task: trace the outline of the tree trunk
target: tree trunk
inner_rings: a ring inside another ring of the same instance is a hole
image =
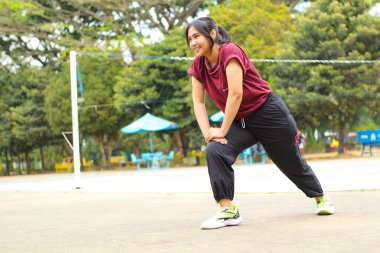
[[[181,128],[180,131],[181,140],[182,144],[183,154],[184,157],[187,157],[187,153],[188,147],[185,135],[183,128]]]
[[[16,169],[15,168],[14,163],[14,159],[12,151],[12,149],[9,150],[10,158],[10,163],[11,161],[10,166],[11,164],[10,169],[11,167],[13,172],[15,172]]]
[[[140,157],[140,151],[138,147],[134,146],[133,149],[133,153],[138,157]]]
[[[6,174],[8,177],[10,174],[10,166],[8,156],[8,150],[6,147],[4,150],[5,158]]]
[[[108,141],[107,146],[106,144],[107,150],[106,148],[107,156],[107,163],[110,164],[112,153],[112,145],[111,141]]]
[[[28,152],[24,152],[25,158],[26,167],[27,171],[27,174],[31,174],[31,166]]]
[[[99,147],[102,157],[102,162],[104,166],[106,163],[106,158],[105,149],[102,141],[98,140],[97,140]]]
[[[344,128],[345,124],[343,120],[341,118],[339,121],[339,130],[338,139],[339,143],[338,152],[339,154],[343,154],[344,152],[344,145],[345,145],[344,141],[345,137]]]
[[[107,168],[109,167],[110,162],[110,158],[109,147],[107,147],[111,144],[107,141],[107,136],[102,137],[96,139],[96,140],[99,146],[102,156],[102,162],[104,167]]]
[[[80,145],[79,143],[80,147],[79,149],[80,155],[80,159],[81,157],[80,162],[80,166],[82,172],[84,170],[83,157],[82,153],[83,147],[82,149],[83,145],[83,137],[80,141]]]
[[[45,167],[44,154],[42,145],[40,145],[40,155],[42,170],[44,173],[46,172]]]
[[[177,130],[173,132],[173,141],[176,149],[179,148],[183,146],[182,143],[180,131]]]
[[[20,175],[22,175],[22,165],[20,159],[21,161],[20,155],[18,155],[17,158],[17,163],[19,174]]]

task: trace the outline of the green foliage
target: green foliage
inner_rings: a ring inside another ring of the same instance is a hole
[[[8,154],[18,155],[23,153],[27,163],[27,170],[30,174],[30,166],[29,153],[36,148],[51,143],[53,136],[45,116],[45,112],[43,91],[46,86],[45,71],[35,68],[22,68],[13,73],[4,72],[0,82],[1,86],[1,96],[0,109],[2,114],[2,118],[0,122],[0,148],[4,148]]]
[[[209,4],[194,0],[165,3],[161,1],[116,1],[112,0],[102,1],[49,1],[29,0],[19,2],[4,0],[0,2],[0,45],[4,57],[8,59],[4,68],[5,75],[1,75],[1,88],[0,112],[4,115],[0,122],[0,147],[12,147],[15,153],[21,152],[21,149],[30,150],[39,143],[38,138],[44,139],[38,124],[49,124],[49,133],[59,137],[63,131],[70,131],[71,127],[70,72],[67,60],[67,50],[111,52],[115,47],[121,47],[133,53],[140,52],[137,44],[145,38],[151,38],[150,34],[146,35],[145,30],[150,29],[167,34],[176,27],[181,25],[187,18],[196,14],[198,10]],[[121,139],[120,128],[140,115],[144,108],[141,104],[124,106],[114,100],[114,87],[117,82],[116,77],[124,75],[124,71],[149,84],[145,93],[130,97],[125,101],[147,100],[157,114],[177,122],[183,127],[190,121],[182,115],[189,115],[189,98],[183,93],[190,90],[189,83],[185,80],[187,65],[181,65],[172,60],[167,60],[164,65],[152,61],[144,73],[138,67],[131,72],[123,59],[100,58],[87,56],[79,58],[85,91],[85,101],[80,106],[79,114],[81,137],[85,139],[93,138],[98,144],[104,160],[108,159],[114,143]],[[157,44],[142,53],[155,54],[156,49],[162,54],[182,55],[185,50],[182,46],[178,48],[179,36],[168,36],[164,44]],[[13,77],[9,72],[21,66],[30,66],[36,64],[45,68],[35,69],[30,73],[22,74],[23,70],[17,71]],[[41,87],[37,91],[28,84],[40,81]],[[134,142],[143,143],[137,135]],[[149,86],[157,84],[157,90]],[[37,76],[35,80],[25,80]],[[149,76],[145,74],[151,69]]]
[[[187,71],[191,62],[174,60],[166,58],[162,59],[160,56],[170,57],[171,56],[187,56],[187,50],[181,29],[175,29],[161,42],[150,45],[144,45],[144,47],[138,48],[138,55],[146,56],[134,59],[130,65],[125,67],[120,74],[117,81],[115,98],[117,103],[137,103],[143,101],[150,107],[152,112],[177,123],[182,127],[189,123],[188,117],[182,117],[190,114],[190,97],[189,95],[191,88]],[[137,110],[142,115],[147,108],[140,104]]]
[[[122,125],[125,118],[120,112],[116,110],[114,106],[115,104],[113,99],[114,93],[114,87],[116,83],[116,77],[125,64],[121,58],[108,58],[92,56],[86,56],[84,57],[79,57],[78,62],[80,66],[80,70],[84,88],[84,103],[80,104],[79,113],[81,127],[80,127],[85,135],[93,136],[99,138],[106,136],[111,139],[115,139],[118,135],[119,130]]]
[[[11,122],[7,120],[4,116],[9,110],[10,105],[10,101],[8,101],[12,98],[10,95],[10,91],[11,93],[12,86],[9,80],[10,78],[10,74],[5,71],[1,69],[0,70],[0,115],[2,115],[2,117],[0,117],[0,147],[3,148],[7,147],[8,144],[9,146],[11,136],[10,132]]]
[[[380,114],[377,110],[377,114],[375,117],[371,109],[365,108],[361,108],[358,112],[353,121],[352,128],[353,131],[368,130],[372,130],[379,129],[380,127]]]
[[[267,0],[263,1],[255,0],[229,0],[220,5],[215,6],[210,8],[210,16],[215,19],[216,23],[225,29],[230,35],[233,41],[240,45],[245,51],[250,58],[260,59],[271,58],[275,58],[279,44],[287,39],[287,32],[293,29],[291,24],[290,11],[286,5],[282,4],[274,4]],[[270,74],[269,69],[269,65],[261,64],[255,64],[262,76],[266,79]]]
[[[191,83],[187,71],[192,62],[154,58],[158,56],[192,56],[186,45],[181,27],[189,17],[193,17],[199,9],[209,6],[210,16],[229,32],[235,42],[241,45],[251,58],[331,59],[376,60],[380,59],[380,18],[369,16],[368,10],[376,1],[354,1],[322,0],[314,1],[304,14],[290,11],[299,1],[266,0],[184,1],[103,1],[47,1],[33,0],[21,1],[1,0],[0,7],[0,46],[4,59],[9,58],[1,63],[0,76],[0,151],[16,159],[24,160],[29,158],[28,152],[36,159],[40,156],[40,147],[45,146],[46,165],[52,166],[57,157],[70,155],[72,150],[62,148],[64,141],[60,132],[72,130],[71,111],[70,72],[67,53],[70,49],[86,52],[121,53],[122,49],[138,55],[149,55],[154,57],[124,60],[116,57],[82,56],[78,57],[84,88],[84,102],[79,104],[79,125],[83,155],[87,158],[107,162],[112,151],[140,152],[149,150],[148,134],[122,135],[119,130],[148,111],[179,124],[180,131],[154,133],[153,138],[156,147],[164,151],[179,147],[181,139],[184,148],[200,148],[204,143],[193,114],[191,96]],[[311,132],[317,127],[320,131],[329,130],[344,132],[380,128],[380,64],[367,65],[283,64],[270,65],[266,64],[254,64],[265,79],[269,79],[274,92],[285,98],[300,127]],[[166,35],[163,40],[153,44],[141,43],[147,38],[153,38],[155,33],[143,34],[148,28]],[[219,110],[207,98],[207,106],[209,115]],[[27,69],[19,66],[31,66],[30,64],[44,67]]]
[[[54,134],[59,135],[63,132],[70,131],[72,126],[71,109],[70,77],[69,62],[64,63],[59,71],[55,71],[51,70],[45,77],[48,81],[48,85],[46,87],[44,91],[44,105],[46,109],[46,117],[51,127]]]
[[[128,104],[134,108],[134,113],[135,119],[141,116],[147,111],[158,116],[177,123],[181,127],[185,127],[194,122],[194,117],[188,117],[192,114],[191,103],[191,86],[187,70],[190,66],[190,61],[180,61],[167,58],[173,56],[187,56],[190,50],[186,47],[182,29],[174,29],[163,41],[136,49],[139,55],[150,56],[148,57],[138,57],[132,61],[130,65],[126,66],[120,73],[117,80],[115,99],[118,104]],[[166,58],[159,58],[164,55]]]
[[[193,16],[206,5],[202,1],[194,0],[162,1],[158,0],[148,1],[84,0],[80,1],[74,0],[56,0],[52,1],[30,0],[17,1],[9,0],[2,0],[0,11],[0,44],[5,54],[12,60],[15,65],[26,65],[38,61],[41,65],[54,64],[55,60],[68,48],[79,50],[85,49],[88,45],[96,45],[100,48],[111,43],[120,43],[127,38],[127,46],[133,46],[132,39],[151,36],[143,34],[148,28],[166,34],[175,27],[181,25],[189,16]],[[31,38],[34,42],[30,43]]]
[[[11,133],[16,138],[13,140],[19,143],[19,148],[24,149],[30,149],[34,147],[34,145],[45,142],[50,135],[50,130],[45,117],[44,98],[42,92],[46,86],[46,82],[44,82],[44,73],[35,69],[19,69],[16,75],[12,75],[10,81],[13,87],[12,94],[13,102],[9,108],[9,110],[6,114],[6,118],[12,123]]]
[[[112,144],[120,135],[120,129],[127,120],[132,118],[115,109],[115,104],[113,98],[117,75],[126,64],[121,58],[102,57],[96,56],[92,56],[78,57],[79,68],[84,89],[84,102],[79,105],[79,127],[82,138],[93,138],[98,144],[102,152],[103,160],[107,165],[112,149]],[[49,108],[46,116],[56,132],[70,131],[71,127],[71,102],[69,65],[66,63],[62,65],[62,71],[55,74],[51,77],[51,81],[45,91],[46,99],[46,107]],[[92,50],[92,47],[87,50]]]
[[[289,64],[276,64],[273,68],[275,75],[271,80],[275,85],[276,91],[285,97],[300,126],[312,128],[318,127],[320,122],[327,118],[329,120],[331,129],[338,130],[343,141],[344,133],[362,107],[370,107],[378,111],[380,105],[378,101],[380,87],[378,79],[379,69],[377,65],[351,64],[317,65]],[[280,58],[301,59],[344,60],[378,60],[380,50],[380,20],[369,15],[370,1],[334,1],[320,0],[312,4],[305,13],[297,17],[295,24],[296,32],[289,37],[289,43],[285,44],[280,54]]]
[[[311,140],[309,141],[307,141],[305,147],[305,153],[322,153],[326,152],[326,144],[324,140],[319,141]]]

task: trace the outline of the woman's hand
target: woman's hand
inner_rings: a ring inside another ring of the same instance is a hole
[[[227,145],[227,140],[224,138],[216,138],[211,141],[214,141],[225,145],[226,143]]]
[[[215,141],[218,142],[222,144],[227,144],[227,140],[225,138],[226,133],[223,132],[221,128],[210,128],[205,134],[204,136],[206,144],[207,143],[211,141]]]

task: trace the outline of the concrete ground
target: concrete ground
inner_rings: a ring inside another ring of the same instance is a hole
[[[327,193],[335,203],[337,214],[330,216],[316,216],[314,200],[307,198],[286,179],[272,164],[235,167],[236,181],[236,192],[235,201],[239,206],[244,220],[239,226],[207,231],[200,230],[199,225],[205,219],[213,215],[219,209],[213,200],[205,167],[187,168],[179,168],[166,170],[87,172],[81,175],[81,190],[73,190],[73,174],[64,174],[0,177],[0,253],[27,252],[181,252],[253,252],[257,253],[286,252],[339,252],[346,253],[362,251],[366,253],[380,252],[380,158],[363,158],[359,159],[316,161],[310,163]]]

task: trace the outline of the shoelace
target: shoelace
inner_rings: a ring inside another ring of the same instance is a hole
[[[226,217],[222,215],[229,215],[227,216],[231,215],[235,216],[236,214],[232,208],[228,208],[228,209],[221,210],[220,213],[219,213],[215,216],[219,219],[223,219],[227,218],[228,219],[232,217]],[[222,213],[224,214],[221,214]]]

